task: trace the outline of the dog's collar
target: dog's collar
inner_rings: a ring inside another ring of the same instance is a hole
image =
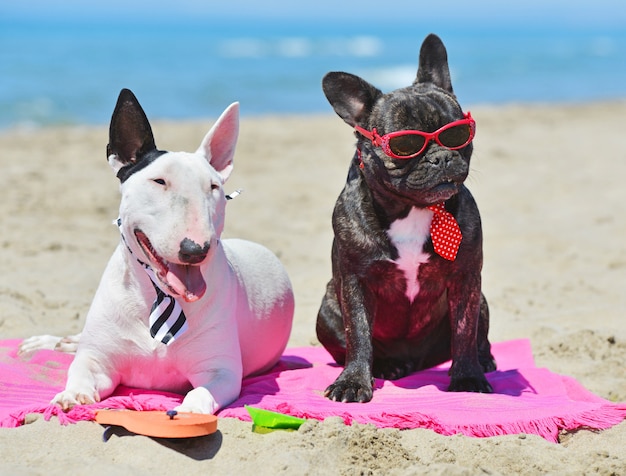
[[[127,241],[121,229],[122,221],[120,217],[119,217],[112,223],[117,226],[122,240],[131,256],[133,256],[139,264],[141,264],[146,270],[150,270],[152,272],[152,276],[148,273],[154,284],[154,279],[151,278],[154,276],[153,272],[150,266],[137,258],[134,254]]]
[[[154,287],[161,291],[164,294],[169,296],[160,286],[156,277],[154,271],[150,265],[142,261],[135,256],[126,239],[122,232],[121,227],[122,223],[121,218],[118,217],[114,222],[115,225],[117,225],[122,240],[131,256],[143,267],[146,273],[150,279]]]
[[[359,167],[362,171],[364,168],[364,164],[362,158],[362,152],[360,147],[358,146],[357,145],[356,152],[356,157],[359,163]]]
[[[231,200],[235,198],[240,195],[243,191],[242,189],[236,189],[235,191],[229,194],[225,195],[226,200]]]

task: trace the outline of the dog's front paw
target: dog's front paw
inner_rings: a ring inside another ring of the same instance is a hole
[[[479,358],[479,361],[481,365],[483,372],[487,373],[495,371],[497,369],[497,365],[495,360],[492,356],[488,356],[483,359],[484,358]]]
[[[451,373],[451,381],[447,391],[454,392],[463,392],[486,393],[493,393],[492,387],[481,370],[478,368],[473,371],[468,371],[462,372],[453,370]]]
[[[469,377],[465,378],[461,377],[456,378],[452,378],[447,391],[454,392],[463,392],[486,393],[493,393],[493,388],[484,376],[482,378],[478,377]]]
[[[188,392],[181,404],[174,409],[177,411],[182,412],[209,414],[214,414],[219,409],[219,405],[209,391],[203,387],[198,387]]]
[[[58,404],[64,412],[68,411],[77,405],[83,405],[92,404],[100,401],[100,397],[98,392],[94,390],[80,391],[74,391],[66,390],[59,393],[51,400],[51,404]]]
[[[454,392],[493,393],[493,389],[487,380],[479,362],[468,359],[459,359],[453,363],[449,372],[451,380],[447,391]]]
[[[324,395],[331,400],[341,402],[357,402],[362,403],[369,402],[373,396],[373,379],[354,375],[345,375],[345,371],[339,378],[325,390]]]
[[[392,380],[396,380],[404,377],[410,374],[414,371],[415,367],[414,363],[410,361],[405,361],[398,359],[380,359],[374,361],[373,370],[373,375],[377,378]]]

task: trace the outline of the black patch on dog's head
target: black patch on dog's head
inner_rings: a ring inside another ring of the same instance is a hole
[[[167,151],[155,150],[148,151],[148,152],[139,158],[134,162],[129,163],[118,170],[117,174],[117,178],[123,183],[133,174],[144,168],[149,165],[155,160],[159,157],[167,153]]]

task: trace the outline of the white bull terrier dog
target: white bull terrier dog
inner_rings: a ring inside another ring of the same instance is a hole
[[[268,370],[277,362],[286,346],[292,326],[294,299],[290,281],[281,263],[270,251],[258,244],[238,239],[221,239],[227,197],[222,186],[233,169],[233,158],[238,132],[238,103],[229,106],[208,133],[195,153],[161,151],[156,148],[150,124],[134,94],[125,88],[120,94],[111,120],[109,144],[107,148],[108,160],[121,183],[121,201],[118,221],[121,239],[105,270],[89,311],[82,334],[63,339],[51,336],[34,337],[23,342],[21,352],[48,347],[77,353],[69,369],[65,390],[52,400],[66,410],[76,405],[97,402],[109,396],[118,385],[175,392],[187,395],[176,410],[212,414],[238,397],[243,377]]]

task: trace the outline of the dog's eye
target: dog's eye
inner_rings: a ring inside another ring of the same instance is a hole
[[[157,179],[153,179],[153,183],[154,182],[160,185],[166,185],[166,183],[164,179],[158,178]]]
[[[211,186],[211,190],[214,191],[219,189],[220,188],[219,184],[215,183],[212,183]]]

